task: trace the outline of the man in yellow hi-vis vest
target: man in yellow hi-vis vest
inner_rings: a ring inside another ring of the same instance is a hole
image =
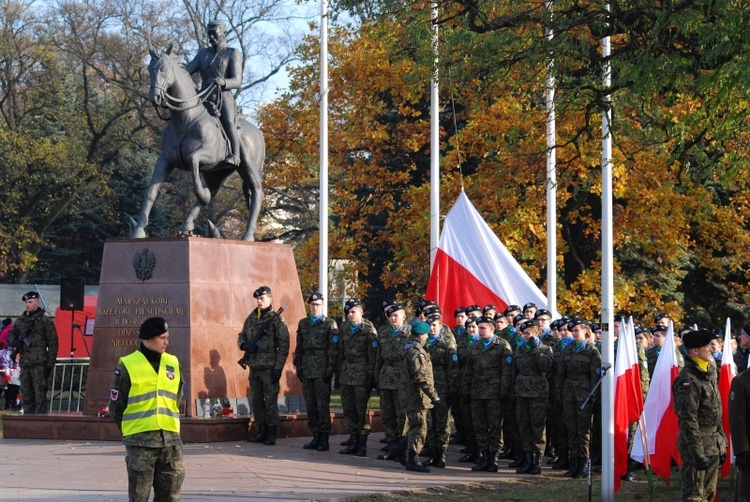
[[[119,360],[110,389],[109,411],[123,434],[123,442],[126,448],[129,500],[147,502],[153,486],[156,501],[179,501],[184,474],[184,462],[180,435],[179,406],[183,390],[180,365],[176,357],[166,353],[169,342],[168,324],[162,317],[153,317],[146,320],[140,327],[141,344],[137,350]]]

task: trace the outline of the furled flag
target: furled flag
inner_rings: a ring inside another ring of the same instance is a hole
[[[728,442],[727,457],[722,467],[721,474],[722,478],[728,477],[731,473],[732,469],[732,462],[733,454],[731,448],[731,437],[729,425],[729,414],[728,407],[731,382],[736,375],[737,371],[733,358],[731,348],[731,328],[730,319],[727,317],[724,338],[724,347],[722,355],[719,379],[719,392],[722,405],[722,424]]]
[[[616,384],[614,410],[614,488],[615,493],[619,492],[621,485],[621,477],[628,472],[628,441],[629,423],[638,421],[644,408],[643,398],[640,375],[640,367],[638,362],[633,321],[631,316],[628,323],[623,323],[618,339],[618,348],[615,366]]]
[[[528,302],[535,302],[538,308],[547,308],[546,298],[490,228],[462,190],[456,202],[446,216],[426,294],[426,298],[437,302],[446,314],[446,321],[452,320],[452,314],[456,308],[476,304],[482,306],[493,303],[500,312],[510,304],[523,305]]]
[[[681,465],[682,461],[677,448],[677,436],[679,431],[678,418],[673,408],[672,384],[679,372],[675,350],[673,331],[673,325],[670,321],[664,344],[659,354],[652,376],[644,407],[647,441],[652,471],[660,477],[668,480],[670,476],[672,458]],[[640,462],[644,462],[643,442],[638,428],[631,453],[631,457]]]

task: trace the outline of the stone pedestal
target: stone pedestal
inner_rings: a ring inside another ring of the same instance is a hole
[[[301,385],[295,375],[291,357],[295,347],[297,323],[306,313],[292,249],[289,245],[185,237],[160,239],[127,239],[109,240],[105,243],[100,280],[94,339],[87,382],[85,413],[95,415],[100,408],[107,405],[113,372],[119,358],[132,352],[139,344],[139,326],[147,318],[160,315],[168,321],[170,336],[169,352],[177,356],[181,363],[185,385],[185,416],[197,418],[196,399],[232,398],[243,399],[249,396],[248,370],[244,370],[236,363],[243,355],[237,345],[237,337],[247,316],[257,306],[252,292],[264,284],[272,289],[274,310],[289,301],[283,314],[290,332],[290,352],[281,381],[281,395],[301,395]]]

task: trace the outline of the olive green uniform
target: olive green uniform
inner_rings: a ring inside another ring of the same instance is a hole
[[[375,326],[369,321],[364,318],[362,323],[357,326],[352,326],[348,320],[342,324],[340,332],[338,367],[343,413],[347,421],[348,430],[350,435],[369,435],[371,429],[368,406],[371,391],[374,384],[375,368],[378,345],[378,338]]]
[[[461,378],[459,395],[460,411],[463,420],[466,445],[470,447],[476,447],[476,438],[471,415],[471,388],[463,383],[463,379],[472,346],[478,342],[479,339],[477,335],[477,342],[472,341],[472,338],[464,331],[461,335],[457,337],[457,351],[459,367],[459,377]]]
[[[648,376],[652,378],[656,363],[658,359],[661,348],[654,347],[650,347],[647,349],[645,349],[645,353],[647,362]],[[683,356],[679,349],[675,348],[675,352],[678,366],[680,369],[684,367],[685,361]]]
[[[427,411],[433,407],[432,401],[437,397],[433,379],[433,371],[430,357],[418,339],[410,338],[401,346],[402,358],[398,367],[401,384],[398,391],[398,397],[400,410],[405,413],[408,424],[407,441],[407,450],[412,457],[417,455],[424,445],[427,433],[427,423],[426,419]]]
[[[390,324],[380,329],[378,335],[378,349],[375,372],[376,385],[379,391],[381,412],[381,420],[388,442],[394,442],[402,437],[405,418],[404,412],[400,409],[398,391],[402,386],[400,364],[404,355],[403,345],[407,340],[411,332],[411,327],[407,324],[397,330],[393,329]]]
[[[561,459],[559,466],[565,465],[569,455],[567,429],[563,414],[563,402],[562,395],[556,393],[556,386],[554,380],[548,380],[549,395],[547,411],[549,440],[555,448],[556,455]],[[563,341],[559,338],[552,347],[553,360],[550,372],[557,378],[558,369],[563,355]]]
[[[537,340],[536,342],[527,342],[517,348],[514,354],[515,366],[515,379],[514,392],[516,400],[516,411],[523,452],[542,454],[545,447],[545,428],[547,413],[547,405],[549,394],[549,386],[546,374],[553,365],[553,356],[551,348]]]
[[[732,381],[728,409],[732,444],[735,455],[746,455],[746,460],[743,466],[738,469],[739,475],[736,490],[736,502],[750,502],[750,370],[746,370],[737,375]]]
[[[428,340],[426,348],[429,354],[432,366],[434,386],[440,399],[430,411],[430,425],[428,433],[428,444],[444,454],[448,445],[450,434],[449,418],[450,404],[458,389],[458,358],[456,344],[452,334],[450,338],[446,338],[442,333],[432,340]]]

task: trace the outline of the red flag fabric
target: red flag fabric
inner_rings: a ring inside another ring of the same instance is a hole
[[[446,314],[444,321],[451,325],[452,314],[456,308],[476,304],[481,305],[494,304],[500,312],[510,304],[522,305],[528,302],[535,302],[539,308],[547,308],[547,298],[533,282],[484,220],[470,201],[463,190],[445,219],[426,293],[426,298],[437,302]]]
[[[724,347],[722,355],[719,379],[719,392],[722,405],[722,424],[727,440],[728,445],[727,450],[727,458],[722,466],[721,473],[721,478],[726,478],[731,474],[732,468],[732,460],[733,456],[731,448],[731,437],[729,425],[729,409],[728,411],[730,389],[731,383],[737,373],[736,367],[734,363],[731,348],[731,330],[730,319],[727,317],[724,338]]]

